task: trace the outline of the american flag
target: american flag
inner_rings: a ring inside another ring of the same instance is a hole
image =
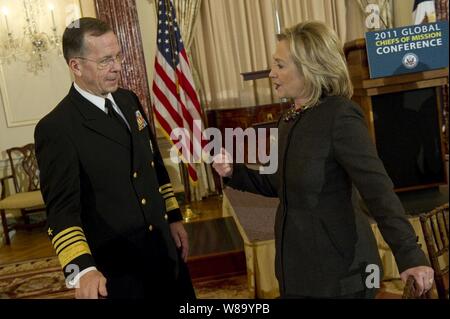
[[[155,58],[155,66],[153,83],[152,87],[153,105],[155,116],[161,127],[180,152],[184,151],[182,159],[186,165],[189,176],[192,182],[196,182],[198,178],[193,162],[200,162],[203,143],[200,135],[194,133],[194,125],[197,132],[203,132],[202,117],[202,112],[195,88],[190,66],[180,33],[176,18],[173,4],[171,0],[160,0],[158,7],[158,19],[157,50]],[[183,128],[189,133],[182,137],[171,135],[172,131],[177,128]]]

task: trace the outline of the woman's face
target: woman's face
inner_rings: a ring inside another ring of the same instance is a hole
[[[288,43],[285,39],[277,42],[276,50],[273,56],[273,60],[270,75],[275,91],[279,98],[291,98],[295,100],[302,99],[299,95],[304,86],[304,78],[300,73],[292,59]]]

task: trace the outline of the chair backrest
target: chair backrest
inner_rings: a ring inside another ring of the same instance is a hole
[[[433,299],[432,296],[432,292],[430,291],[426,292],[425,294],[419,295],[416,292],[416,282],[413,276],[409,276],[405,285],[403,292],[402,299]]]
[[[39,190],[40,188],[39,177],[39,173],[36,156],[35,155],[35,145],[31,143],[21,147],[16,147],[8,149],[6,151],[8,155],[15,188],[16,192],[23,192]],[[15,160],[19,160],[19,165],[15,165]]]
[[[420,215],[420,220],[431,264],[435,273],[435,280],[437,292],[440,299],[449,299],[449,215],[449,204],[447,203],[439,207],[438,207],[431,211]]]

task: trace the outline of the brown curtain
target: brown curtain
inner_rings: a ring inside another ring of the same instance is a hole
[[[174,5],[175,7],[178,24],[179,25],[182,37],[186,51],[190,48],[192,41],[196,22],[202,1],[200,0],[173,0]]]
[[[272,103],[272,90],[268,79],[243,82],[240,73],[264,69],[269,66],[272,50],[275,46],[275,32],[272,14],[272,5],[270,0],[257,1],[249,0],[230,1],[226,0],[203,0],[200,12],[201,16],[191,49],[193,62],[200,75],[203,91],[201,97],[202,104],[206,109],[215,108],[233,108],[268,103]]]
[[[275,31],[274,6],[272,0],[203,0],[200,11],[200,17],[191,49],[193,63],[201,76],[200,80],[203,91],[201,95],[201,102],[205,109],[230,108],[269,104],[276,102],[269,79],[261,79],[253,81],[243,81],[241,73],[266,69],[270,67],[273,53],[276,43]],[[281,29],[306,20],[319,20],[325,22],[337,31],[343,42],[347,41],[349,32],[363,36],[363,23],[359,16],[349,16],[347,11],[348,5],[347,0],[278,0],[278,6],[280,15],[282,19]],[[357,6],[354,0],[350,0],[351,5]]]

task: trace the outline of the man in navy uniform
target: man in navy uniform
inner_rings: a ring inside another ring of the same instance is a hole
[[[46,116],[38,124],[35,131],[36,153],[40,170],[41,187],[48,214],[48,233],[66,276],[67,281],[76,286],[76,298],[155,298],[178,301],[195,298],[194,292],[186,263],[188,252],[188,238],[182,223],[182,216],[154,137],[144,117],[144,111],[136,95],[132,92],[118,87],[122,59],[121,50],[116,36],[108,25],[94,18],[81,18],[66,28],[63,37],[63,50],[65,59],[74,78],[74,82],[67,96]]]

